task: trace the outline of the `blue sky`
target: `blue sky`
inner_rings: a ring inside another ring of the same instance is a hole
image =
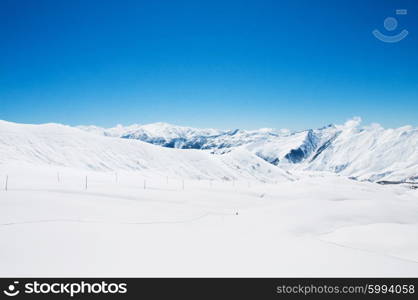
[[[364,1],[357,0],[217,1],[160,1],[128,1],[62,0],[58,1],[30,0],[26,1],[0,0],[0,119],[28,123],[58,122],[71,125],[88,124],[111,126],[116,124],[147,123],[161,121],[187,126],[250,129],[264,127],[299,129],[317,127],[331,123],[340,123],[353,116],[361,116],[366,123],[378,122],[387,128],[410,124],[418,127],[418,0],[386,0]],[[399,43],[391,44],[380,42],[371,33],[375,28],[388,35],[407,29],[410,35]],[[399,21],[398,28],[392,32],[385,31],[383,20],[391,15]],[[395,9],[408,9],[408,15],[395,15]]]

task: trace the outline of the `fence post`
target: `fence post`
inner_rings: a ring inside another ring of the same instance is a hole
[[[60,180],[60,174],[61,173],[57,172],[57,181],[59,184]]]
[[[87,190],[88,186],[88,178],[86,175],[85,180],[85,190]]]
[[[5,189],[6,192],[8,189],[8,175],[6,175]]]
[[[182,181],[182,189],[184,190],[185,187],[184,182],[184,178]]]
[[[146,189],[146,180],[144,178],[144,181],[143,188]]]

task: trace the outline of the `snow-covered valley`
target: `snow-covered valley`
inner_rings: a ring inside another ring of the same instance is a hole
[[[291,134],[292,141],[274,137],[263,146],[259,139],[238,146],[203,150],[163,147],[137,140],[97,134],[58,124],[26,125],[0,121],[0,276],[13,276],[418,276],[418,191],[407,184],[381,185],[366,179],[385,170],[392,175],[382,179],[410,178],[416,170],[417,130],[412,128],[389,130],[374,127],[359,129],[351,123],[336,127],[340,133],[332,142],[332,146],[318,154],[318,149],[328,141],[334,127],[329,127],[308,157],[296,164],[280,162],[275,164],[261,158],[260,151],[274,152],[278,145],[287,145],[290,150],[306,138]],[[339,173],[329,169],[348,161],[347,167]],[[290,152],[284,150],[278,156],[282,157]],[[367,151],[355,151],[360,145]]]

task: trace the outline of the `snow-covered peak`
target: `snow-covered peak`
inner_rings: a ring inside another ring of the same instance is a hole
[[[179,126],[166,123],[159,122],[157,123],[153,123],[140,126],[136,128],[130,128],[121,136],[127,138],[132,138],[139,137],[145,135],[151,137],[155,137],[162,138],[167,140],[177,138],[191,138],[197,135],[206,136],[216,135],[221,133],[221,131],[214,129],[199,129],[188,127]]]
[[[114,137],[120,137],[124,135],[127,132],[133,131],[141,127],[142,126],[138,124],[134,124],[129,126],[124,126],[120,124],[119,124],[114,127],[110,128],[106,128],[100,127],[94,125],[90,125],[84,126],[85,125],[75,126],[79,129],[92,133],[105,136]]]
[[[168,140],[178,138],[191,138],[194,136],[201,135],[208,136],[221,134],[223,131],[212,129],[198,129],[190,127],[180,126],[162,122],[155,122],[157,123],[143,124],[144,125],[136,124],[126,126],[120,125],[110,128],[97,127],[93,125],[89,126],[77,126],[79,129],[100,135],[136,139],[142,140],[143,138],[160,139]]]

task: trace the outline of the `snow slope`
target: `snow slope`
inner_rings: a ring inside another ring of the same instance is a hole
[[[119,171],[117,181],[112,173],[64,168],[60,168],[60,179],[56,180],[56,166],[23,166],[0,165],[0,175],[2,186],[6,172],[9,177],[9,191],[0,190],[0,276],[8,277],[25,276],[81,276],[108,277],[123,276],[239,276],[259,277],[330,276],[388,276],[418,276],[418,245],[415,238],[418,234],[418,192],[402,186],[387,186],[355,181],[333,175],[307,174],[297,181],[283,181],[273,184],[242,180],[235,181],[186,179],[184,184],[180,179],[151,176],[140,171]],[[88,189],[84,188],[84,174],[89,178]],[[147,186],[142,186],[145,177]]]
[[[270,163],[291,169],[296,165],[305,161],[314,156],[321,147],[338,134],[337,127],[330,125],[321,129],[303,131],[275,137],[264,141],[263,140],[242,146]]]
[[[268,163],[249,152],[244,150],[234,151],[225,156],[213,155],[206,151],[172,149],[160,147],[136,140],[128,139],[110,138],[88,133],[78,129],[57,124],[29,125],[0,121],[0,164],[18,164],[22,163],[103,171],[134,170],[167,176],[174,176],[184,178],[221,179],[230,180],[239,178],[256,179],[265,181],[278,180],[292,180],[292,176],[279,168]]]
[[[395,129],[385,129],[378,125],[373,125],[365,127],[359,127],[359,122],[348,122],[344,125],[339,127],[340,133],[330,145],[325,149],[314,159],[304,165],[305,169],[320,171],[331,171],[344,175],[354,177],[360,180],[381,181],[403,181],[418,182],[418,129],[408,126]]]

